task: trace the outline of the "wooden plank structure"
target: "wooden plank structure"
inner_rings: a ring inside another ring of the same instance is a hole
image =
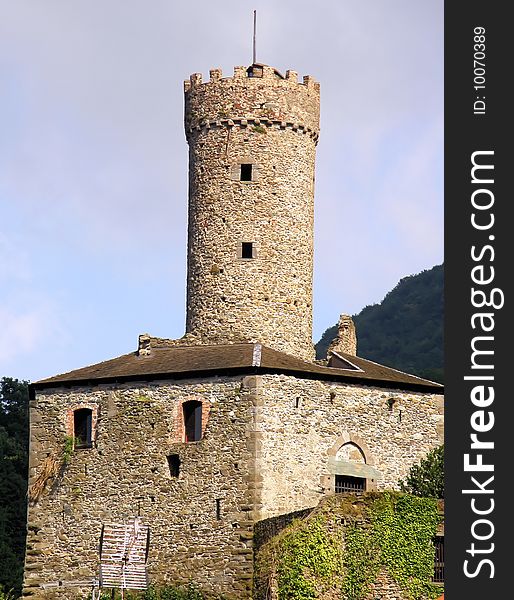
[[[147,561],[148,555],[150,530],[148,525],[144,525],[139,517],[134,517],[126,524],[103,524],[100,545],[100,572],[99,583],[101,588],[112,588],[142,590],[148,588]]]

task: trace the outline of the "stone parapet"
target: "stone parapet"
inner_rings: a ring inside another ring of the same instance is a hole
[[[286,72],[285,79],[274,68],[264,65],[262,69],[262,76],[248,76],[249,69],[242,67],[234,67],[234,77],[223,78],[221,69],[211,69],[209,81],[204,82],[201,74],[195,72],[184,84],[186,102],[185,119],[186,134],[208,121],[215,123],[222,120],[248,120],[266,123],[270,121],[279,125],[288,123],[312,132],[317,136],[319,132],[319,115],[320,85],[310,76],[305,76],[302,83],[297,82],[297,73],[291,70]]]

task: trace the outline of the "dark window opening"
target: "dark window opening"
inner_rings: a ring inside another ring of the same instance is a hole
[[[241,164],[240,167],[240,180],[243,181],[252,181],[252,164]]]
[[[183,404],[183,413],[185,432],[185,441],[190,442],[199,441],[202,436],[202,403],[199,401],[188,401]]]
[[[172,454],[168,456],[167,455],[167,460],[171,477],[179,477],[180,471],[180,465],[181,463],[180,458],[178,454]]]
[[[253,65],[247,68],[247,76],[250,77],[257,77],[262,78],[263,76],[263,67],[259,65]]]
[[[253,242],[242,242],[241,251],[241,257],[244,259],[249,259],[253,258]]]
[[[216,518],[217,520],[221,520],[221,499],[216,499]]]
[[[438,583],[444,583],[444,536],[437,536],[434,540],[435,554],[434,571],[433,582]]]
[[[341,493],[348,492],[357,493],[364,492],[366,487],[366,482],[365,478],[356,477],[344,475],[335,475],[335,493]]]
[[[74,411],[74,439],[75,448],[92,448],[92,410],[87,408],[83,408]]]

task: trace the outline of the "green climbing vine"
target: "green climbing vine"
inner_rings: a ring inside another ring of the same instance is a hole
[[[270,586],[276,589],[279,600],[308,600],[327,597],[345,600],[361,600],[369,595],[372,584],[383,571],[398,584],[406,600],[428,600],[437,597],[443,590],[442,586],[433,583],[434,561],[434,547],[432,541],[435,536],[440,517],[436,499],[417,497],[397,492],[368,493],[359,497],[330,497],[303,520],[296,520],[268,542],[259,552],[256,563],[257,598],[268,597]]]
[[[378,549],[374,532],[358,526],[352,525],[346,530],[343,565],[344,567],[344,577],[342,583],[342,598],[349,600],[359,600],[365,597],[370,585],[376,577],[380,566]]]
[[[74,450],[76,443],[76,439],[72,436],[66,436],[62,453],[62,462],[65,466],[69,464],[73,455]]]
[[[386,492],[374,502],[371,508],[371,517],[374,533],[380,552],[382,563],[392,577],[406,593],[408,597],[414,600],[421,598],[436,598],[441,592],[441,587],[431,582],[434,569],[434,547],[432,542],[440,519],[436,500],[431,498],[423,498],[405,494]]]
[[[306,600],[318,598],[320,593],[333,584],[333,578],[338,576],[341,571],[341,552],[335,537],[327,531],[326,524],[320,515],[313,519],[300,522],[291,532],[286,534],[282,540],[277,568],[279,595],[279,600],[285,599]]]

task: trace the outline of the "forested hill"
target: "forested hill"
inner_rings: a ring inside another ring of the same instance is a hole
[[[359,314],[353,316],[357,333],[357,352],[359,356],[404,371],[439,382],[443,382],[443,299],[444,265],[437,265],[431,269],[402,279],[385,297],[380,304],[365,307]],[[328,346],[337,333],[337,324],[325,331],[316,346],[316,358],[325,359]]]

